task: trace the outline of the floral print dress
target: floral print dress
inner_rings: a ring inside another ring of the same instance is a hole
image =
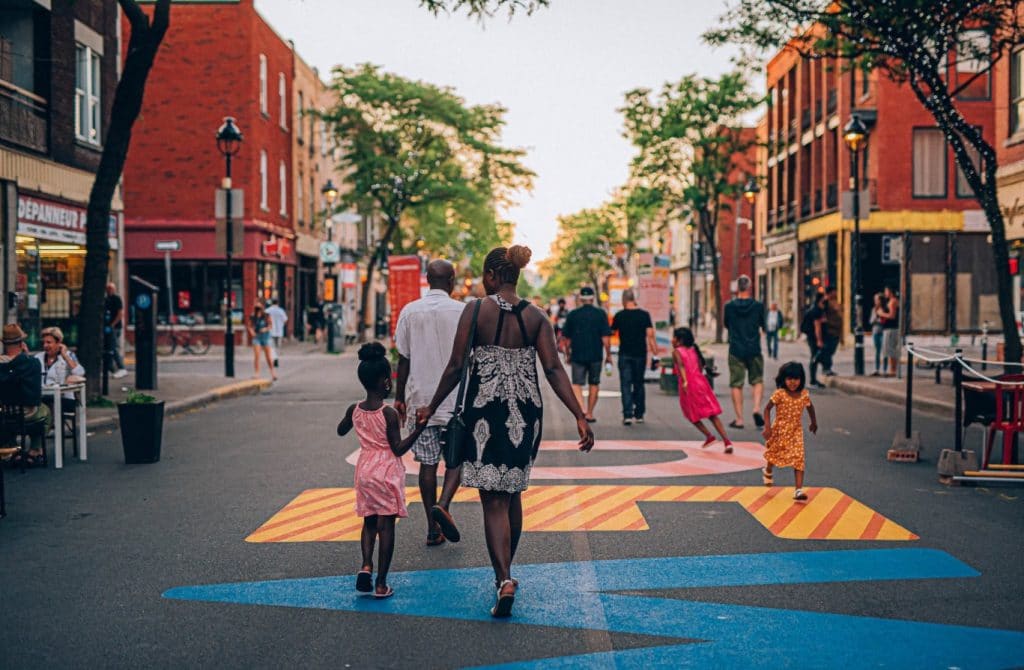
[[[518,493],[527,489],[532,465],[536,457],[541,437],[543,408],[538,382],[535,345],[528,337],[522,315],[529,302],[524,300],[514,306],[496,296],[491,296],[501,309],[493,345],[474,346],[471,355],[471,369],[466,392],[464,419],[471,436],[471,444],[475,446],[475,458],[467,459],[463,464],[462,485],[488,491]],[[517,321],[522,337],[523,347],[509,348],[500,345],[505,315],[512,314]]]
[[[776,467],[792,467],[796,470],[805,471],[805,462],[803,438],[802,415],[804,411],[811,403],[808,391],[804,389],[794,397],[786,389],[777,389],[770,398],[776,410],[776,417],[771,426],[771,437],[767,440],[765,456],[767,462]]]

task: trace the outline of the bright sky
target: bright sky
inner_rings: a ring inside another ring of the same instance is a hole
[[[632,146],[621,136],[622,118],[616,111],[628,89],[643,86],[657,89],[662,83],[692,72],[713,76],[729,69],[728,51],[714,51],[702,43],[699,35],[718,19],[725,0],[551,0],[551,6],[530,16],[517,14],[510,23],[504,13],[482,24],[461,14],[435,17],[413,0],[255,0],[259,10],[285,39],[293,39],[300,55],[326,78],[332,66],[371,62],[406,77],[452,87],[471,104],[501,102],[508,110],[504,143],[529,150],[525,163],[537,174],[535,187],[507,217],[516,223],[516,241],[532,246],[535,261],[547,255],[555,233],[557,216],[600,204],[627,176]]]

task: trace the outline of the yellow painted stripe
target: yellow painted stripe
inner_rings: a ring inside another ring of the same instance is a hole
[[[796,518],[777,534],[778,536],[789,539],[802,539],[809,538],[818,525],[843,497],[842,493],[835,489],[821,489],[814,498],[805,504],[790,500],[791,504],[802,505],[804,508]]]

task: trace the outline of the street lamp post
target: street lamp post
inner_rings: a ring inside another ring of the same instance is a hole
[[[852,247],[853,262],[851,266],[852,282],[854,293],[854,316],[855,320],[854,335],[855,344],[854,355],[854,375],[863,376],[865,372],[864,353],[863,307],[862,300],[860,230],[860,194],[861,190],[860,179],[859,151],[867,139],[868,130],[858,114],[853,114],[844,128],[844,139],[850,149],[851,157],[852,212],[854,220]]]
[[[226,329],[224,345],[225,365],[225,377],[234,377],[234,345],[232,291],[233,283],[233,266],[232,262],[233,250],[232,201],[231,165],[232,157],[240,151],[242,140],[242,134],[236,125],[233,117],[225,117],[222,125],[216,135],[217,148],[225,158],[225,177],[222,184],[225,194],[225,207],[226,293]]]
[[[333,243],[333,205],[338,194],[338,190],[329,178],[321,190],[328,206],[325,218],[325,230],[328,242]],[[327,350],[330,354],[335,352],[335,325],[336,309],[330,308],[327,315]],[[327,262],[327,274],[334,282],[331,303],[336,304],[339,287],[333,271],[334,262]]]
[[[751,262],[750,274],[752,281],[755,279],[756,272],[755,263],[756,249],[755,226],[755,217],[756,199],[760,189],[756,179],[752,175],[746,183],[744,187],[744,196],[750,205],[750,264]],[[754,289],[755,284],[752,284],[752,292]]]

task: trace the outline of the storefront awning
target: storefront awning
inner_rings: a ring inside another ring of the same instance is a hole
[[[791,264],[793,257],[793,253],[788,253],[767,257],[765,260],[765,267],[769,268],[787,265]]]

